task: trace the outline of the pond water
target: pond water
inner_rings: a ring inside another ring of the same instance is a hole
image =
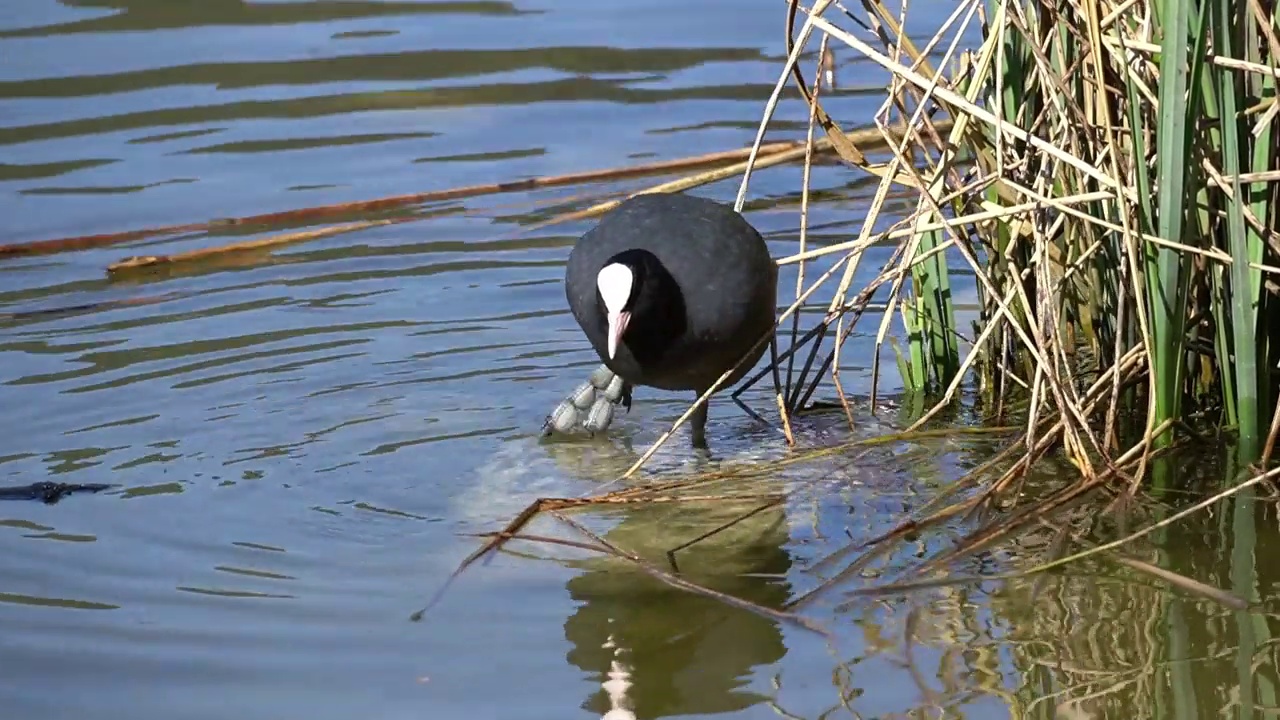
[[[691,398],[644,390],[606,437],[547,443],[538,438],[542,418],[596,363],[566,308],[560,279],[569,247],[590,221],[531,228],[536,221],[656,179],[426,203],[418,221],[370,228],[180,272],[107,277],[106,266],[127,256],[183,252],[241,238],[228,230],[0,262],[0,484],[109,482],[117,488],[52,504],[0,504],[0,700],[11,718],[458,718],[727,717],[1114,717],[1115,708],[1141,708],[1132,716],[1214,717],[1243,678],[1256,683],[1259,714],[1277,708],[1267,612],[1235,613],[1101,562],[1041,583],[984,584],[860,601],[832,591],[809,607],[831,636],[664,585],[623,562],[524,543],[466,571],[420,621],[410,619],[480,541],[536,497],[585,495],[618,475],[680,415]],[[0,21],[0,244],[130,230],[681,157],[748,145],[783,60],[783,4],[772,0],[632,3],[163,0],[10,0]],[[838,451],[743,480],[734,491],[808,490],[680,553],[681,569],[700,584],[777,609],[831,575],[820,560],[848,542],[878,534],[993,451],[994,439],[957,437]],[[575,513],[613,543],[653,558],[753,508],[748,504],[684,503]],[[641,477],[769,462],[789,455],[781,436],[718,399],[708,429],[712,458],[692,454],[683,431],[660,450]],[[1208,517],[1151,545],[1149,560],[1230,588],[1231,549],[1221,517]],[[814,242],[842,240],[858,228],[874,185],[863,175],[831,164],[815,169]],[[766,170],[753,180],[746,213],[780,257],[797,249],[799,168]],[[910,422],[913,408],[855,402],[856,432],[835,412],[796,420],[802,447],[833,447],[890,433]],[[839,84],[826,106],[847,125],[866,125],[883,97],[883,79],[866,63],[838,54]],[[849,344],[840,365],[846,389],[866,398],[872,359],[866,334]],[[923,534],[876,572],[902,567],[956,538],[957,527]],[[1274,507],[1258,501],[1234,517],[1257,522],[1257,555],[1274,545]],[[805,109],[793,98],[782,104],[772,137],[802,138]],[[913,26],[927,33],[954,4],[930,0],[913,5]],[[1005,548],[965,561],[968,572],[994,572],[1019,552]],[[693,191],[732,203],[734,179]],[[877,248],[861,266],[865,282],[889,255]],[[766,414],[771,401],[762,384],[745,398]],[[886,353],[883,392],[894,392],[893,355]],[[573,536],[541,520],[529,532]]]

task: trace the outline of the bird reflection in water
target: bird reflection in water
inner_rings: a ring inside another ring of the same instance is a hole
[[[584,572],[566,583],[571,597],[581,605],[565,622],[565,637],[573,646],[566,659],[598,680],[603,685],[584,702],[583,708],[609,718],[655,718],[688,714],[710,714],[742,710],[767,698],[747,688],[754,668],[778,662],[786,652],[778,622],[712,598],[672,588],[623,560],[609,557],[572,563]],[[677,557],[683,577],[706,587],[778,610],[790,597],[790,585],[783,579],[793,563],[785,547],[788,531],[783,507],[774,507],[682,551]],[[629,508],[605,538],[664,567],[664,552],[754,508],[752,504],[675,503]]]

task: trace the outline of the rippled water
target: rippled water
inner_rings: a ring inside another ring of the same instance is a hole
[[[686,398],[645,392],[609,441],[544,445],[536,437],[543,416],[591,365],[591,355],[565,308],[560,282],[564,257],[584,222],[516,235],[548,202],[582,193],[569,189],[429,204],[431,219],[323,239],[224,267],[108,280],[104,267],[128,255],[180,252],[235,238],[228,231],[0,263],[0,312],[15,313],[142,298],[154,303],[8,319],[0,330],[0,379],[5,407],[0,476],[7,485],[45,480],[119,483],[120,491],[47,505],[8,503],[0,511],[5,705],[17,717],[273,717],[300,712],[310,717],[571,717],[599,712],[610,631],[630,640],[641,716],[722,710],[755,704],[753,668],[780,660],[784,642],[776,625],[604,570],[584,575],[549,563],[502,558],[465,576],[425,622],[407,620],[476,542],[457,533],[489,529],[538,494],[580,494],[639,452],[683,409]],[[774,3],[646,3],[532,6],[495,2],[61,2],[23,0],[0,29],[0,209],[7,243],[134,229],[616,165],[740,146],[747,142],[778,69],[781,27]],[[710,435],[723,455],[779,452],[740,412],[719,406]],[[777,254],[794,249],[794,212],[756,212],[752,221],[778,235]],[[785,533],[742,561],[752,569],[786,570]],[[756,198],[793,192],[795,171],[760,178]],[[785,584],[746,582],[747,595],[785,597]],[[853,221],[852,205],[833,205],[818,221]],[[688,462],[687,447],[677,441],[657,465]],[[734,189],[726,183],[706,191],[725,200]],[[829,172],[827,184],[852,182],[845,172]],[[732,15],[731,29],[709,26]]]
[[[566,188],[431,203],[393,215],[420,218],[172,272],[108,277],[104,267],[127,256],[191,251],[244,236],[231,228],[92,250],[0,260],[0,483],[107,482],[119,488],[50,505],[6,502],[0,509],[0,698],[13,718],[598,717],[609,710],[608,672],[626,677],[621,703],[643,718],[691,716],[777,717],[771,698],[804,718],[849,705],[873,717],[936,700],[897,657],[890,628],[903,614],[884,604],[838,614],[860,628],[837,643],[703,597],[673,591],[616,563],[576,558],[559,564],[508,553],[467,571],[421,623],[409,619],[478,542],[461,534],[491,530],[537,496],[579,495],[616,476],[683,411],[689,398],[643,390],[606,439],[542,443],[541,419],[595,362],[563,303],[563,260],[588,221],[532,229],[537,220],[649,182],[640,180],[591,188]],[[0,210],[6,243],[136,229],[672,158],[748,144],[782,61],[782,4],[770,1],[575,3],[162,0],[15,0],[0,19]],[[817,470],[830,489],[822,506],[775,508],[682,555],[687,572],[719,590],[775,608],[817,583],[805,569],[829,549],[829,538],[880,532],[919,495],[986,457],[986,443],[893,446],[869,456],[840,455]],[[939,670],[950,704],[976,717],[1006,717],[1001,685],[980,674],[961,692],[947,668],[958,641],[972,650],[1007,640],[1019,608],[990,608],[978,593],[949,596],[925,610],[943,640],[922,652]],[[598,529],[623,546],[658,553],[742,511],[681,506],[595,514]],[[780,256],[795,251],[799,169],[777,168],[755,178],[747,213]],[[815,170],[815,186],[829,192],[811,213],[821,243],[857,229],[870,188],[865,177],[832,165]],[[712,463],[783,456],[782,440],[721,400],[712,406]],[[869,119],[883,95],[867,65],[841,58],[840,88],[826,102],[838,117]],[[802,443],[827,445],[847,437],[839,416],[797,422]],[[654,458],[653,472],[702,467],[681,435]],[[843,358],[845,387],[865,387],[871,357],[856,341]],[[899,422],[858,407],[860,436],[884,434]],[[805,111],[794,101],[782,105],[777,127],[797,138]],[[765,492],[815,472],[798,467],[758,481]],[[731,202],[736,181],[695,191]],[[983,627],[942,628],[970,610]],[[990,661],[992,676],[1014,672],[1007,657]],[[870,252],[862,271],[871,274],[886,256]],[[762,391],[747,394],[760,410],[770,407]]]

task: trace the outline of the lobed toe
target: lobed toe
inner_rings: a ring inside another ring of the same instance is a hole
[[[570,433],[578,426],[581,414],[579,410],[575,405],[572,398],[568,398],[560,403],[548,418],[545,427],[561,433]]]
[[[603,390],[603,395],[609,402],[614,403],[618,402],[622,397],[625,383],[620,376],[615,375],[607,386]]]
[[[584,382],[575,389],[570,395],[568,399],[571,403],[579,409],[584,410],[589,408],[594,404],[596,397],[596,388],[589,382]]]
[[[583,423],[583,427],[590,433],[602,432],[608,428],[612,421],[614,412],[614,403],[604,397],[600,397],[592,407]]]
[[[598,389],[603,389],[607,388],[616,376],[607,366],[602,364],[595,369],[589,377],[589,381],[592,386]]]

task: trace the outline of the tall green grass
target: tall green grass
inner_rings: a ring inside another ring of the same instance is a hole
[[[985,0],[988,18],[1003,19],[984,28],[985,43],[997,43],[998,74],[969,81],[986,82],[988,103],[1005,120],[1105,174],[1111,184],[985,125],[983,133],[970,136],[980,167],[993,181],[984,198],[996,206],[1033,193],[1049,199],[1111,187],[1115,197],[1088,204],[1084,215],[1033,217],[1034,233],[1011,234],[1014,221],[975,227],[971,238],[987,250],[989,278],[998,289],[1021,282],[1027,328],[1058,334],[1032,347],[1007,340],[981,348],[977,369],[990,388],[1010,389],[1000,376],[1021,371],[1020,386],[1033,387],[1039,374],[1045,390],[1073,385],[1072,364],[1045,360],[1084,348],[1103,370],[1137,344],[1145,350],[1144,372],[1116,385],[1129,385],[1083,433],[1119,423],[1119,416],[1144,418],[1152,448],[1166,446],[1182,428],[1211,424],[1234,431],[1246,456],[1257,456],[1276,410],[1280,319],[1275,317],[1276,294],[1265,286],[1280,265],[1276,88],[1280,52],[1275,5],[1246,0],[1169,0],[1062,5],[1041,0]],[[1039,392],[1046,411],[1072,415],[1070,393]],[[982,322],[1010,322],[995,312],[992,297]]]

